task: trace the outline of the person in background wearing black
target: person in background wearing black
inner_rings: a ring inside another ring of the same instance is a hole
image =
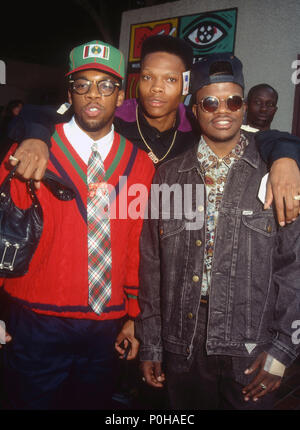
[[[12,122],[14,118],[18,116],[24,104],[22,100],[18,99],[14,99],[16,100],[11,100],[3,110],[1,114],[0,123],[0,163],[1,163],[13,141],[13,140],[8,137],[10,133],[11,128],[14,123]]]
[[[250,126],[261,131],[270,129],[274,116],[278,109],[277,105],[278,101],[278,92],[274,88],[267,84],[262,83],[254,86],[249,90],[247,98],[247,114],[246,123]]]

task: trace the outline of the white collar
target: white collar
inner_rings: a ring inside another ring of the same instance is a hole
[[[108,154],[112,146],[114,138],[114,126],[112,125],[110,132],[105,136],[99,140],[95,141],[88,136],[77,124],[73,115],[71,120],[63,125],[64,132],[68,140],[74,149],[85,163],[87,164],[91,151],[92,144],[96,143],[102,160],[104,160]]]

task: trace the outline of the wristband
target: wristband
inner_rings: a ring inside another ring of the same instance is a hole
[[[286,366],[284,365],[276,359],[272,357],[272,356],[268,354],[265,362],[264,369],[266,371],[270,373],[271,374],[278,376],[283,377],[283,376]]]

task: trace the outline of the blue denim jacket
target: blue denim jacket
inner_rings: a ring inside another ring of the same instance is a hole
[[[228,175],[221,204],[216,232],[209,303],[209,310],[206,349],[208,354],[221,354],[242,357],[256,357],[262,350],[267,352],[287,366],[293,362],[299,353],[299,346],[296,341],[294,320],[300,322],[300,219],[282,229],[278,227],[273,209],[264,210],[263,205],[257,197],[260,182],[267,169],[256,148],[253,135],[245,133],[250,140],[243,157],[232,166]],[[205,227],[205,194],[202,205],[197,202],[196,190],[192,199],[195,211],[203,214],[202,228],[188,228],[190,217],[180,217],[173,210],[168,220],[163,208],[161,192],[158,201],[159,214],[158,219],[145,219],[141,237],[140,289],[139,298],[141,312],[136,321],[136,335],[141,342],[140,351],[140,360],[163,361],[163,351],[179,355],[191,362],[200,334],[198,324],[202,273],[204,259]],[[204,184],[197,158],[197,147],[167,162],[158,169],[154,178],[154,184],[180,185],[189,184]],[[254,344],[254,349],[247,348],[247,344]]]

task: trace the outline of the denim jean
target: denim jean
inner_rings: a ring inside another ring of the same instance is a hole
[[[207,355],[205,346],[207,323],[208,305],[201,305],[199,314],[200,334],[197,346],[197,350],[194,354],[194,360],[188,364],[186,358],[170,353],[166,353],[165,359],[166,371],[167,389],[169,400],[169,407],[173,409],[184,410],[196,409],[201,410],[271,410],[276,400],[277,392],[269,393],[256,402],[250,400],[246,402],[242,393],[243,387],[250,383],[255,377],[253,374],[248,376],[244,374],[244,370],[254,361],[254,358],[234,357],[222,355]]]

